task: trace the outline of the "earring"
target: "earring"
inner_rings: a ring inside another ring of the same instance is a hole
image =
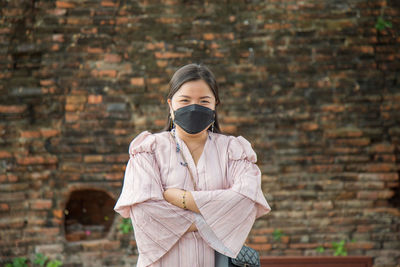
[[[214,132],[214,121],[211,128],[211,131]]]

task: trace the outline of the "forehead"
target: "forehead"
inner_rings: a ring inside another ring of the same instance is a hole
[[[180,88],[175,94],[177,96],[183,95],[192,97],[203,96],[214,96],[214,95],[211,89],[208,85],[204,80],[198,80],[194,81],[190,81],[183,84]]]

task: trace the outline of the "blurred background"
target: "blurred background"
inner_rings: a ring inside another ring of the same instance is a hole
[[[375,267],[400,266],[400,195],[399,191],[400,155],[400,2],[396,0],[268,0],[223,0],[219,1],[151,0],[1,0],[0,5],[0,265],[25,258],[28,263],[40,259],[70,266],[133,266],[138,255],[129,219],[124,220],[112,210],[121,189],[130,141],[143,130],[160,131],[166,122],[168,82],[175,70],[188,63],[203,63],[213,71],[219,83],[222,103],[218,111],[224,133],[243,136],[251,142],[258,156],[258,165],[263,173],[262,188],[273,211],[256,221],[247,243],[259,251],[262,256],[281,255],[303,256],[330,255],[367,255],[373,257]]]

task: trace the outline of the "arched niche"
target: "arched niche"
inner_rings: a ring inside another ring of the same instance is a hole
[[[96,189],[78,189],[71,192],[70,194],[64,210],[64,221],[65,237],[67,241],[72,241],[91,240],[104,238],[109,231],[114,219],[115,212],[113,208],[115,204],[115,200],[108,194],[104,191]]]

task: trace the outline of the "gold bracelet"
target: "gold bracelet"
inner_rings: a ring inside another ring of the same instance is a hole
[[[185,196],[186,194],[186,190],[184,190],[184,192],[182,196],[182,199],[183,209],[187,210],[185,209],[187,209]]]

